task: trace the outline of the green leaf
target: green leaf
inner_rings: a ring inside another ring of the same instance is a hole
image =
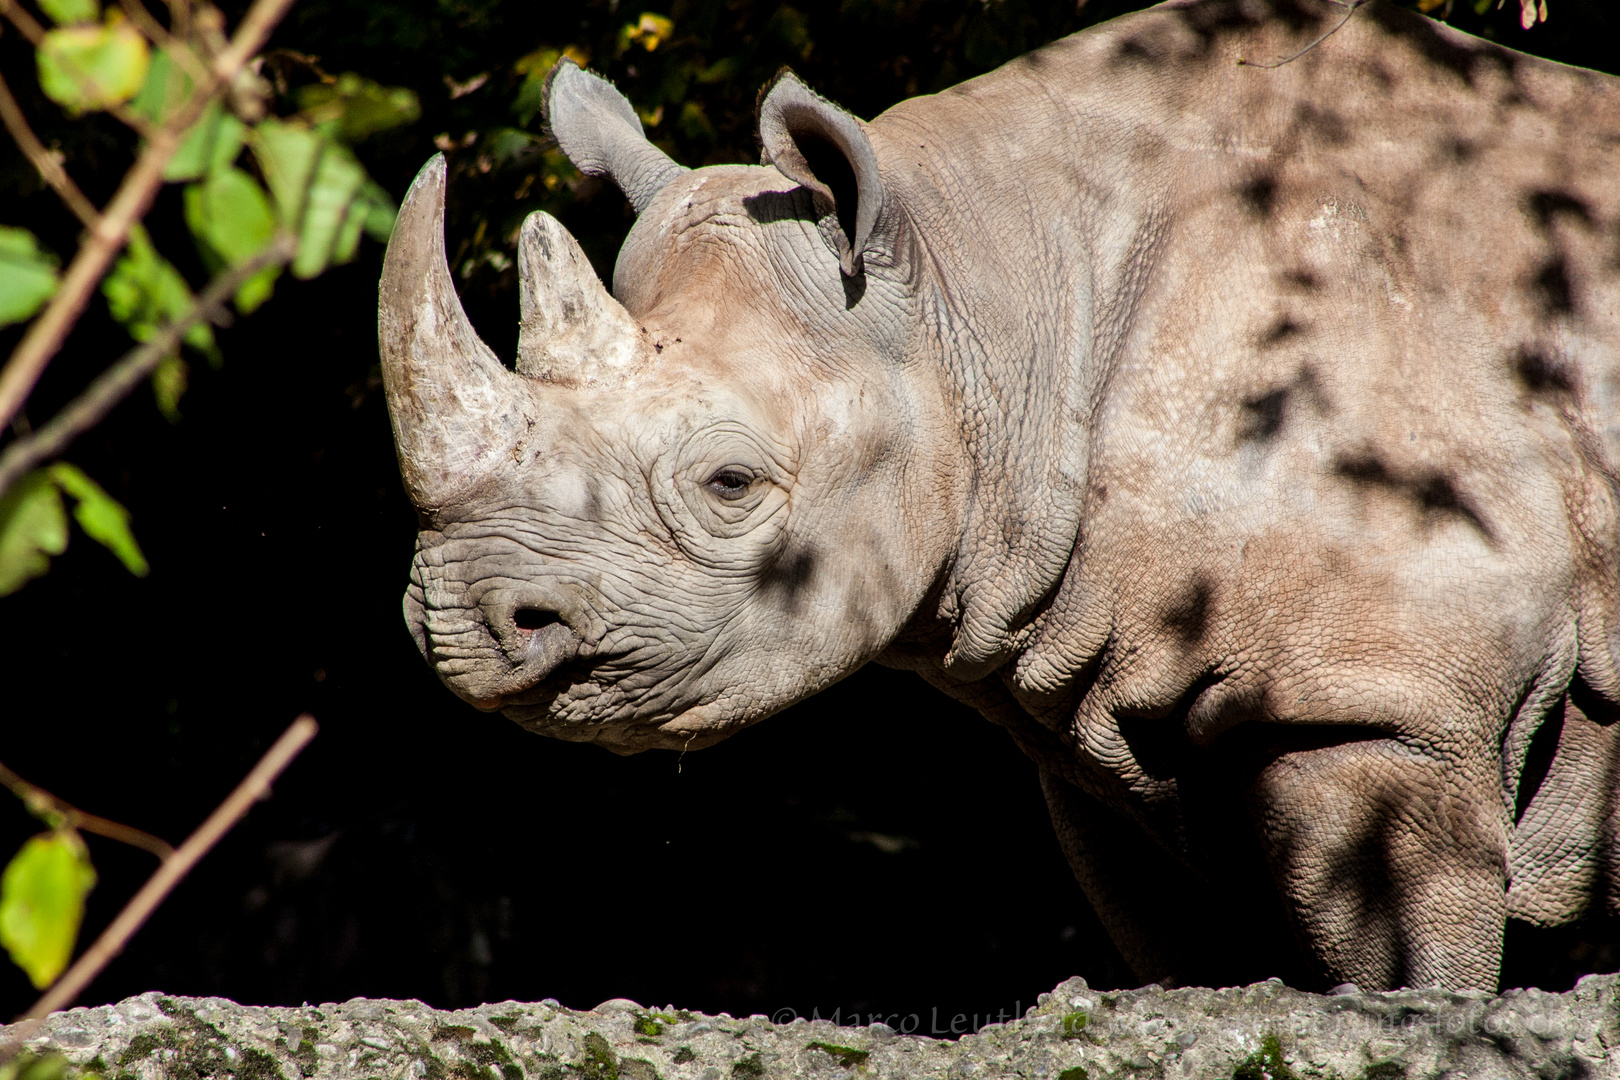
[[[133,111],[155,124],[164,122],[173,110],[186,100],[195,85],[183,68],[174,62],[169,50],[159,50],[152,58],[146,78],[140,90],[130,104]]]
[[[298,91],[297,100],[307,119],[318,125],[332,125],[337,137],[349,142],[358,141],[373,133],[413,122],[421,115],[417,94],[405,87],[386,87],[350,71],[339,76],[331,83],[318,83],[303,87]]]
[[[39,7],[55,24],[62,25],[81,23],[92,23],[98,21],[101,13],[98,0],[39,0]]]
[[[78,468],[66,462],[57,462],[49,467],[51,477],[63,491],[75,500],[74,517],[86,534],[112,552],[134,576],[143,577],[149,573],[149,566],[130,528],[128,511]]]
[[[270,244],[276,232],[276,220],[268,197],[256,181],[244,171],[227,164],[211,170],[202,182],[188,185],[184,193],[185,218],[194,236],[215,262],[236,266],[254,257]],[[247,314],[268,299],[281,268],[271,265],[254,275],[237,291],[236,304],[240,313]]]
[[[30,837],[0,876],[0,942],[37,989],[44,990],[65,970],[70,960],[84,914],[85,900],[97,880],[82,840],[71,830],[59,830]]]
[[[357,202],[363,204],[365,214],[364,227],[366,234],[375,240],[384,243],[390,238],[397,214],[397,208],[388,193],[374,182],[368,181],[358,197]]]
[[[192,294],[183,277],[156,251],[143,227],[137,225],[132,229],[126,251],[101,286],[111,313],[137,341],[149,341],[163,326],[185,314],[193,304]],[[217,363],[219,356],[211,328],[206,322],[198,322],[185,333],[184,342]]]
[[[243,315],[250,314],[272,296],[275,283],[281,272],[281,266],[272,265],[264,268],[246,280],[235,295],[234,302],[237,309]]]
[[[209,102],[202,116],[188,131],[181,146],[165,169],[164,176],[166,180],[193,180],[233,164],[240,150],[247,130],[243,123],[225,110],[219,101]]]
[[[101,1080],[99,1074],[92,1072],[84,1072],[73,1066],[64,1055],[57,1053],[38,1055],[28,1051],[24,1051],[0,1066],[0,1080]]]
[[[36,53],[40,85],[45,94],[73,114],[112,107],[133,98],[143,87],[150,65],[150,52],[145,38],[116,12],[112,12],[105,24],[62,27],[47,32]]]
[[[333,143],[323,147],[310,189],[299,239],[299,249],[293,261],[292,272],[297,278],[312,278],[322,272],[330,261],[346,261],[338,257],[342,230],[354,199],[367,179],[364,169],[346,148]]]
[[[347,210],[333,240],[330,257],[332,263],[341,265],[351,260],[356,253],[365,223],[367,209],[359,200],[355,200]]]
[[[528,132],[513,128],[501,127],[490,133],[485,142],[489,155],[497,162],[504,163],[523,154],[537,150],[541,141],[538,137]]]
[[[55,257],[40,248],[34,236],[24,229],[0,225],[0,326],[29,319],[55,292],[58,282]]]
[[[189,386],[189,366],[180,358],[172,355],[164,358],[154,370],[151,377],[152,388],[158,409],[167,421],[173,424],[180,422],[179,402]]]
[[[545,82],[550,71],[563,53],[554,48],[542,48],[521,57],[513,66],[514,73],[525,76],[511,109],[520,124],[527,125],[540,111],[543,104]]]
[[[321,149],[321,138],[304,125],[268,118],[253,128],[252,146],[275,202],[277,213],[282,223],[296,230],[301,222],[307,189]]]
[[[349,149],[303,124],[271,119],[256,125],[250,142],[268,183],[280,222],[298,234],[298,248],[291,267],[295,276],[306,279],[319,275],[330,263],[351,259],[361,231],[385,240],[396,210],[388,195],[370,179]]]
[[[69,539],[67,518],[56,485],[45,470],[35,470],[18,479],[0,498],[0,597],[13,593],[28,581],[47,572],[50,558],[65,551]]]

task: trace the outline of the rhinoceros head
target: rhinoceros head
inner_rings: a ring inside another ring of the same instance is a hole
[[[645,139],[631,106],[606,82],[565,62],[552,76],[547,113],[563,149],[583,171],[612,177],[641,214],[617,262],[615,300],[599,282],[574,239],[548,214],[534,213],[520,230],[521,330],[515,366],[507,367],[480,340],[460,307],[446,263],[442,224],[446,173],[442,157],[426,165],[406,196],[387,254],[381,286],[380,339],[385,386],[404,482],[422,522],[404,610],[419,648],[449,689],[482,709],[497,709],[532,730],[619,749],[702,747],[847,675],[889,645],[939,583],[949,558],[960,482],[938,381],[910,371],[905,289],[865,283],[883,207],[872,150],[858,121],[785,77],[762,107],[762,136],[774,167],[681,168]]]

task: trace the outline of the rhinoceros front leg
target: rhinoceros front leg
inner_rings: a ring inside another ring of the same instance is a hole
[[[1309,979],[1259,865],[1252,874],[1238,873],[1234,879],[1212,880],[1194,871],[1167,852],[1132,820],[1111,810],[1052,771],[1041,770],[1042,786],[1060,845],[1081,888],[1126,963],[1143,983],[1156,981],[1168,986],[1241,984],[1276,976],[1297,984]]]
[[[1290,903],[1297,927],[1331,981],[1355,983],[1363,989],[1440,986],[1453,990],[1496,989],[1506,915],[1505,884],[1507,837],[1497,778],[1485,760],[1469,761],[1443,751],[1410,747],[1392,739],[1371,739],[1283,753],[1262,770],[1252,790],[1252,804],[1278,887]]]

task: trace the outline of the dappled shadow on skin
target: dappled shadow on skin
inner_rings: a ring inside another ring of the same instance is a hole
[[[1236,190],[1237,197],[1250,214],[1261,219],[1270,218],[1276,206],[1277,188],[1276,178],[1268,172],[1263,172],[1243,181]]]
[[[1476,89],[1484,76],[1493,71],[1513,78],[1521,61],[1517,53],[1485,42],[1462,44],[1443,36],[1433,23],[1410,12],[1375,0],[1358,12],[1358,17],[1365,17],[1377,25],[1388,35],[1410,46],[1432,63],[1452,73],[1471,89]]]
[[[1252,31],[1270,22],[1282,23],[1293,33],[1302,36],[1319,31],[1330,8],[1297,0],[1279,0],[1269,5],[1247,3],[1242,0],[1216,0],[1175,9],[1170,12],[1193,37],[1191,47],[1174,48],[1166,41],[1144,34],[1133,35],[1120,43],[1115,56],[1118,62],[1144,62],[1152,64],[1180,64],[1211,59],[1223,38]]]
[[[1276,976],[1301,988],[1327,988],[1311,969],[1290,924],[1248,802],[1248,789],[1265,764],[1278,752],[1274,743],[1297,741],[1296,733],[1273,725],[1244,723],[1212,747],[1195,746],[1187,736],[1187,714],[1199,698],[1221,681],[1208,675],[1191,686],[1169,715],[1157,718],[1121,716],[1117,725],[1136,762],[1154,779],[1174,785],[1180,852],[1172,854],[1142,837],[1143,860],[1164,859],[1168,878],[1185,882],[1181,903],[1197,905],[1209,927],[1219,927],[1219,933],[1186,941],[1186,978],[1208,985],[1232,985]],[[1264,705],[1252,701],[1250,711],[1258,716]],[[1242,711],[1246,703],[1233,700],[1228,707]]]
[[[800,221],[813,224],[819,220],[810,190],[801,186],[785,191],[768,191],[745,197],[742,201],[746,212],[751,220],[758,224],[767,224],[783,221]]]
[[[1351,132],[1347,123],[1339,113],[1320,103],[1304,102],[1297,107],[1295,119],[1298,127],[1333,147],[1344,147],[1352,142]]]
[[[1528,397],[1541,399],[1560,407],[1569,404],[1576,391],[1575,376],[1564,364],[1531,346],[1522,346],[1510,359],[1511,374]]]
[[[790,617],[798,614],[811,591],[819,562],[817,554],[812,550],[802,550],[773,560],[760,577],[758,591],[762,598],[772,603]]]
[[[1173,632],[1181,643],[1188,648],[1195,645],[1202,639],[1209,625],[1215,591],[1213,579],[1204,574],[1198,574],[1169,605],[1160,618],[1165,628]]]
[[[1341,455],[1334,461],[1334,473],[1356,488],[1365,491],[1385,491],[1404,499],[1418,512],[1420,519],[1427,523],[1446,518],[1465,521],[1489,543],[1495,544],[1494,532],[1467,495],[1459,489],[1454,479],[1440,470],[1429,468],[1405,472],[1395,469],[1377,451],[1365,449],[1356,453]]]
[[[1270,443],[1284,431],[1290,410],[1302,405],[1307,406],[1322,416],[1331,412],[1325,403],[1316,374],[1309,365],[1302,365],[1294,379],[1283,385],[1246,399],[1242,402],[1238,438],[1239,442]],[[1283,320],[1271,333],[1284,330],[1289,338],[1299,332],[1292,320]]]

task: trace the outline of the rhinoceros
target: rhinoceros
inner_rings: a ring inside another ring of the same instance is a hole
[[[760,164],[685,169],[649,141],[628,101],[606,80],[565,61],[552,73],[545,112],[551,134],[581,172],[611,178],[639,215],[618,256],[611,296],[557,220],[532,214],[518,235],[522,331],[510,367],[483,345],[461,309],[444,256],[445,163],[431,160],[405,197],[382,272],[379,343],[399,462],[421,525],[404,608],[418,647],[451,691],[539,733],[627,752],[709,746],[873,662],[910,669],[1003,727],[1037,765],[1059,841],[1085,894],[1138,977],[1170,984],[1276,974],[1314,986],[1495,988],[1508,918],[1552,926],[1620,901],[1620,521],[1620,80],[1528,57],[1378,1],[1179,0],[1085,30],[948,91],[905,101],[865,123],[783,71],[759,99]]]

